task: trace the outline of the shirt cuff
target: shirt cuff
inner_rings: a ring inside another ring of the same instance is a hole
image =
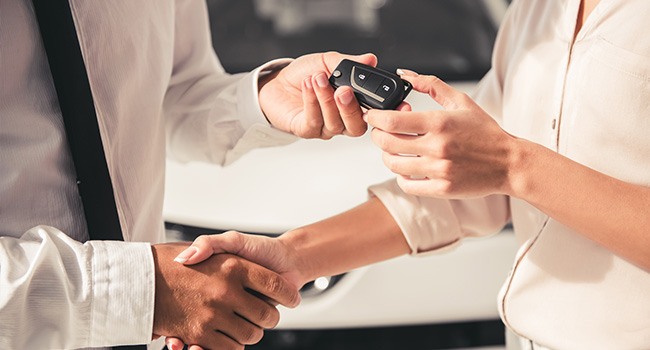
[[[462,238],[460,225],[448,200],[413,196],[405,193],[399,187],[396,180],[390,180],[383,183],[371,186],[368,190],[370,195],[378,198],[387,209],[402,231],[411,250],[411,255],[422,255],[442,252],[456,246]]]
[[[254,125],[260,124],[271,127],[268,121],[262,112],[259,101],[259,86],[258,84],[260,76],[267,74],[285,67],[293,61],[292,59],[284,58],[270,61],[247,74],[244,78],[239,81],[238,87],[238,95],[240,99],[238,102],[238,111],[243,128],[247,130]]]
[[[96,346],[134,344],[148,344],[152,340],[155,294],[155,275],[153,257],[150,244],[144,243],[103,241],[89,241],[93,249],[92,286],[93,295],[91,310],[91,345]]]
[[[257,68],[239,81],[238,90],[239,101],[238,102],[238,112],[241,124],[245,131],[243,136],[236,144],[231,151],[226,154],[224,165],[229,165],[246,153],[253,149],[258,148],[276,146],[281,146],[293,143],[299,139],[298,137],[289,133],[273,128],[264,115],[259,104],[258,81],[260,76],[282,68],[289,64],[293,60],[289,59],[278,59],[269,62]]]

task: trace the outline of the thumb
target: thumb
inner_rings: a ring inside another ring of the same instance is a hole
[[[453,88],[437,77],[430,75],[420,75],[413,71],[405,69],[398,69],[397,74],[403,79],[408,81],[413,85],[413,89],[422,93],[426,93],[430,96],[444,108],[450,110],[460,109],[466,107],[469,102],[467,95]]]
[[[372,53],[368,53],[360,55],[354,55],[342,54],[338,52],[328,52],[323,54],[323,59],[328,69],[331,73],[339,64],[343,59],[348,59],[360,63],[375,67],[378,61],[376,56]]]
[[[174,261],[187,265],[192,265],[197,264],[206,260],[214,254],[227,253],[237,254],[242,248],[244,243],[239,233],[234,231],[229,231],[222,234],[206,235],[202,235],[196,238],[192,244],[177,256]]]

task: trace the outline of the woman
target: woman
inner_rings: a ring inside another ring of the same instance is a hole
[[[441,111],[413,112],[405,104],[400,111],[369,111],[366,117],[375,143],[384,151],[384,163],[398,175],[397,180],[371,187],[369,201],[341,215],[286,233],[276,239],[231,233],[201,237],[177,259],[186,264],[197,263],[213,253],[232,252],[276,270],[298,286],[318,276],[334,274],[404,254],[427,252],[457,243],[464,237],[492,234],[511,221],[521,245],[510,275],[500,293],[499,309],[504,323],[521,338],[521,345],[528,349],[647,349],[650,345],[650,98],[650,38],[646,35],[647,19],[641,13],[650,13],[650,1],[580,0],[546,1],[521,0],[513,2],[497,38],[491,71],[483,78],[473,100],[434,78],[402,70],[402,77],[412,82],[416,90],[427,93],[445,108]]]

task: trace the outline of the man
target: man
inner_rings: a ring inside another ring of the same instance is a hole
[[[70,7],[90,85],[124,241],[88,241],[88,232],[57,96],[31,0],[8,0],[0,3],[0,159],[0,347],[16,349],[76,348],[148,343],[156,334],[178,336],[188,343],[219,349],[235,349],[259,340],[263,329],[275,326],[279,318],[272,301],[291,307],[299,302],[299,295],[281,276],[235,256],[218,256],[193,269],[180,266],[172,260],[185,246],[178,244],[153,244],[164,240],[162,205],[166,144],[172,157],[182,161],[206,161],[227,165],[251,148],[289,143],[294,136],[328,138],[338,134],[358,136],[366,131],[360,108],[349,89],[338,89],[335,97],[326,76],[344,56],[336,53],[308,55],[298,59],[274,61],[248,74],[226,75],[211,48],[205,3],[198,0],[117,0],[98,2],[70,0]],[[368,64],[377,64],[374,55],[349,57]]]

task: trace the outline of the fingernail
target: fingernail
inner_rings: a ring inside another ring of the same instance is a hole
[[[328,86],[329,84],[328,80],[325,74],[323,73],[321,73],[315,76],[315,78],[316,82],[319,87],[324,88]]]
[[[311,81],[311,77],[307,77],[309,78],[304,79],[304,81],[303,81],[306,88],[310,90],[314,88],[313,87]]]
[[[345,91],[341,93],[338,97],[339,101],[344,105],[349,105],[352,101],[353,99],[353,95],[352,91],[346,89]]]
[[[403,75],[410,76],[417,76],[418,74],[417,72],[410,70],[402,68],[398,68],[395,73],[401,76]]]
[[[198,250],[195,246],[190,246],[178,255],[174,260],[174,261],[179,263],[183,263],[187,262],[190,258],[196,254]]]
[[[368,123],[368,113],[366,112],[364,112],[362,116],[362,117],[364,121],[364,122]]]

